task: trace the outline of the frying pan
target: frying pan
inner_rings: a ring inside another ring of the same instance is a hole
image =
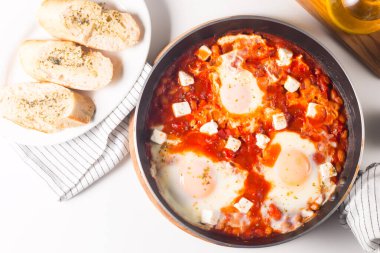
[[[137,165],[136,172],[146,192],[152,201],[161,212],[165,216],[178,227],[192,235],[207,241],[221,245],[233,247],[262,247],[275,245],[289,241],[302,235],[316,227],[328,218],[336,210],[346,197],[357,175],[364,144],[364,126],[361,108],[354,90],[347,76],[339,64],[327,50],[307,34],[292,26],[273,19],[255,16],[235,16],[209,22],[195,28],[170,44],[160,55],[147,80],[138,105],[136,109],[133,128],[134,152]],[[152,98],[161,76],[172,63],[184,52],[193,45],[214,36],[220,36],[231,30],[239,30],[242,29],[251,29],[255,31],[275,35],[285,39],[295,44],[311,55],[319,64],[325,72],[331,78],[332,82],[343,98],[347,115],[347,126],[349,131],[347,156],[344,167],[339,179],[336,192],[328,202],[324,204],[314,218],[293,232],[257,239],[245,240],[211,231],[201,229],[189,223],[175,213],[161,195],[155,181],[150,172],[150,161],[147,155],[149,151],[144,144],[150,140],[150,131],[147,127],[146,123]]]

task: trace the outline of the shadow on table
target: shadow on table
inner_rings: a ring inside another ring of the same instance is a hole
[[[170,41],[171,22],[170,21],[168,9],[164,1],[150,0],[145,0],[150,13],[152,26],[152,37],[151,46],[148,57],[148,62],[152,64],[159,53]]]
[[[380,111],[376,111],[378,112],[373,112],[367,115],[364,115],[365,120],[365,138],[367,142],[368,140],[368,145],[373,146],[380,146],[380,133],[379,135],[380,129]]]
[[[290,250],[293,251],[294,247],[302,249],[310,249],[310,251],[304,251],[307,252],[320,252],[321,245],[329,245],[329,251],[324,250],[323,253],[349,252],[353,252],[358,253],[365,252],[361,249],[360,245],[349,228],[346,228],[341,225],[338,217],[338,213],[336,212],[327,220],[305,235],[293,241],[273,247],[274,248],[279,248],[283,249],[282,252],[286,253]]]

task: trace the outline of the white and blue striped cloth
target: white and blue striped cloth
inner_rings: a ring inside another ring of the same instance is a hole
[[[340,218],[344,225],[348,225],[361,245],[364,250],[368,252],[380,252],[380,163],[374,163],[366,168],[366,170],[359,176],[351,190],[349,195],[340,208]]]
[[[102,122],[87,133],[65,143],[43,147],[38,147],[19,145],[13,145],[23,160],[40,175],[58,196],[60,200],[67,200],[78,194],[114,168],[129,153],[128,142],[128,115],[133,109],[137,103],[145,81],[152,68],[147,64],[133,88],[118,107]],[[365,251],[370,252],[379,252],[380,238],[380,168],[380,164],[373,164],[358,178],[348,197],[340,208],[341,218],[344,224],[348,225]]]
[[[129,93],[112,113],[105,119],[95,127],[86,133],[76,138],[64,143],[55,145],[41,147],[20,145],[12,145],[19,154],[24,162],[33,169],[49,186],[57,195],[60,200],[68,200],[88,187],[100,178],[109,172],[129,153],[128,142],[128,114],[133,110],[137,103],[145,81],[151,69],[150,65],[146,64],[139,78]]]

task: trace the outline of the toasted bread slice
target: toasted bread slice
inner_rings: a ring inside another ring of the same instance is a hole
[[[19,57],[24,70],[31,76],[37,80],[42,81],[46,81],[56,83],[71,88],[81,90],[96,90],[105,86],[110,83],[113,75],[113,66],[111,60],[100,53],[68,41],[42,40],[31,40],[23,43],[19,50]]]
[[[48,32],[55,37],[62,39],[74,41],[85,46],[108,51],[119,51],[137,44],[140,38],[140,29],[135,19],[130,14],[112,10],[103,9],[99,4],[86,0],[45,0],[40,7],[37,17],[41,26]]]
[[[71,90],[56,84],[43,82],[45,83],[28,83],[6,86],[0,90],[0,116],[9,120],[26,128],[34,129],[42,132],[49,133],[55,132],[62,129],[79,126],[90,122],[93,116],[95,110],[95,106],[91,99],[88,97],[72,91]]]

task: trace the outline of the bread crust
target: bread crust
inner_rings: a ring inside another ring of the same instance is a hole
[[[135,45],[140,40],[141,32],[140,27],[132,15],[114,10],[103,9],[99,4],[88,0],[45,0],[39,9],[37,17],[40,24],[45,30],[55,37],[66,40],[70,40],[92,48],[109,51],[119,51]]]
[[[94,114],[95,110],[95,105],[91,99],[87,96],[74,92],[72,92],[72,94],[73,106],[72,111],[68,116],[57,122],[56,127],[59,129],[63,129],[67,128],[80,126],[84,124],[88,124],[91,120]]]
[[[91,99],[87,96],[53,83],[42,82],[40,83],[24,83],[15,85],[7,86],[1,89],[0,96],[0,116],[13,122],[23,127],[33,129],[41,132],[50,133],[56,132],[60,130],[87,124],[91,121],[95,111],[95,105]]]
[[[70,41],[44,40],[28,40],[23,43],[19,49],[19,57],[21,64],[28,75],[39,81],[44,81],[56,83],[73,89],[82,90],[97,90],[107,85],[111,82],[113,74],[113,65],[110,59],[104,56],[99,52],[89,49]]]

